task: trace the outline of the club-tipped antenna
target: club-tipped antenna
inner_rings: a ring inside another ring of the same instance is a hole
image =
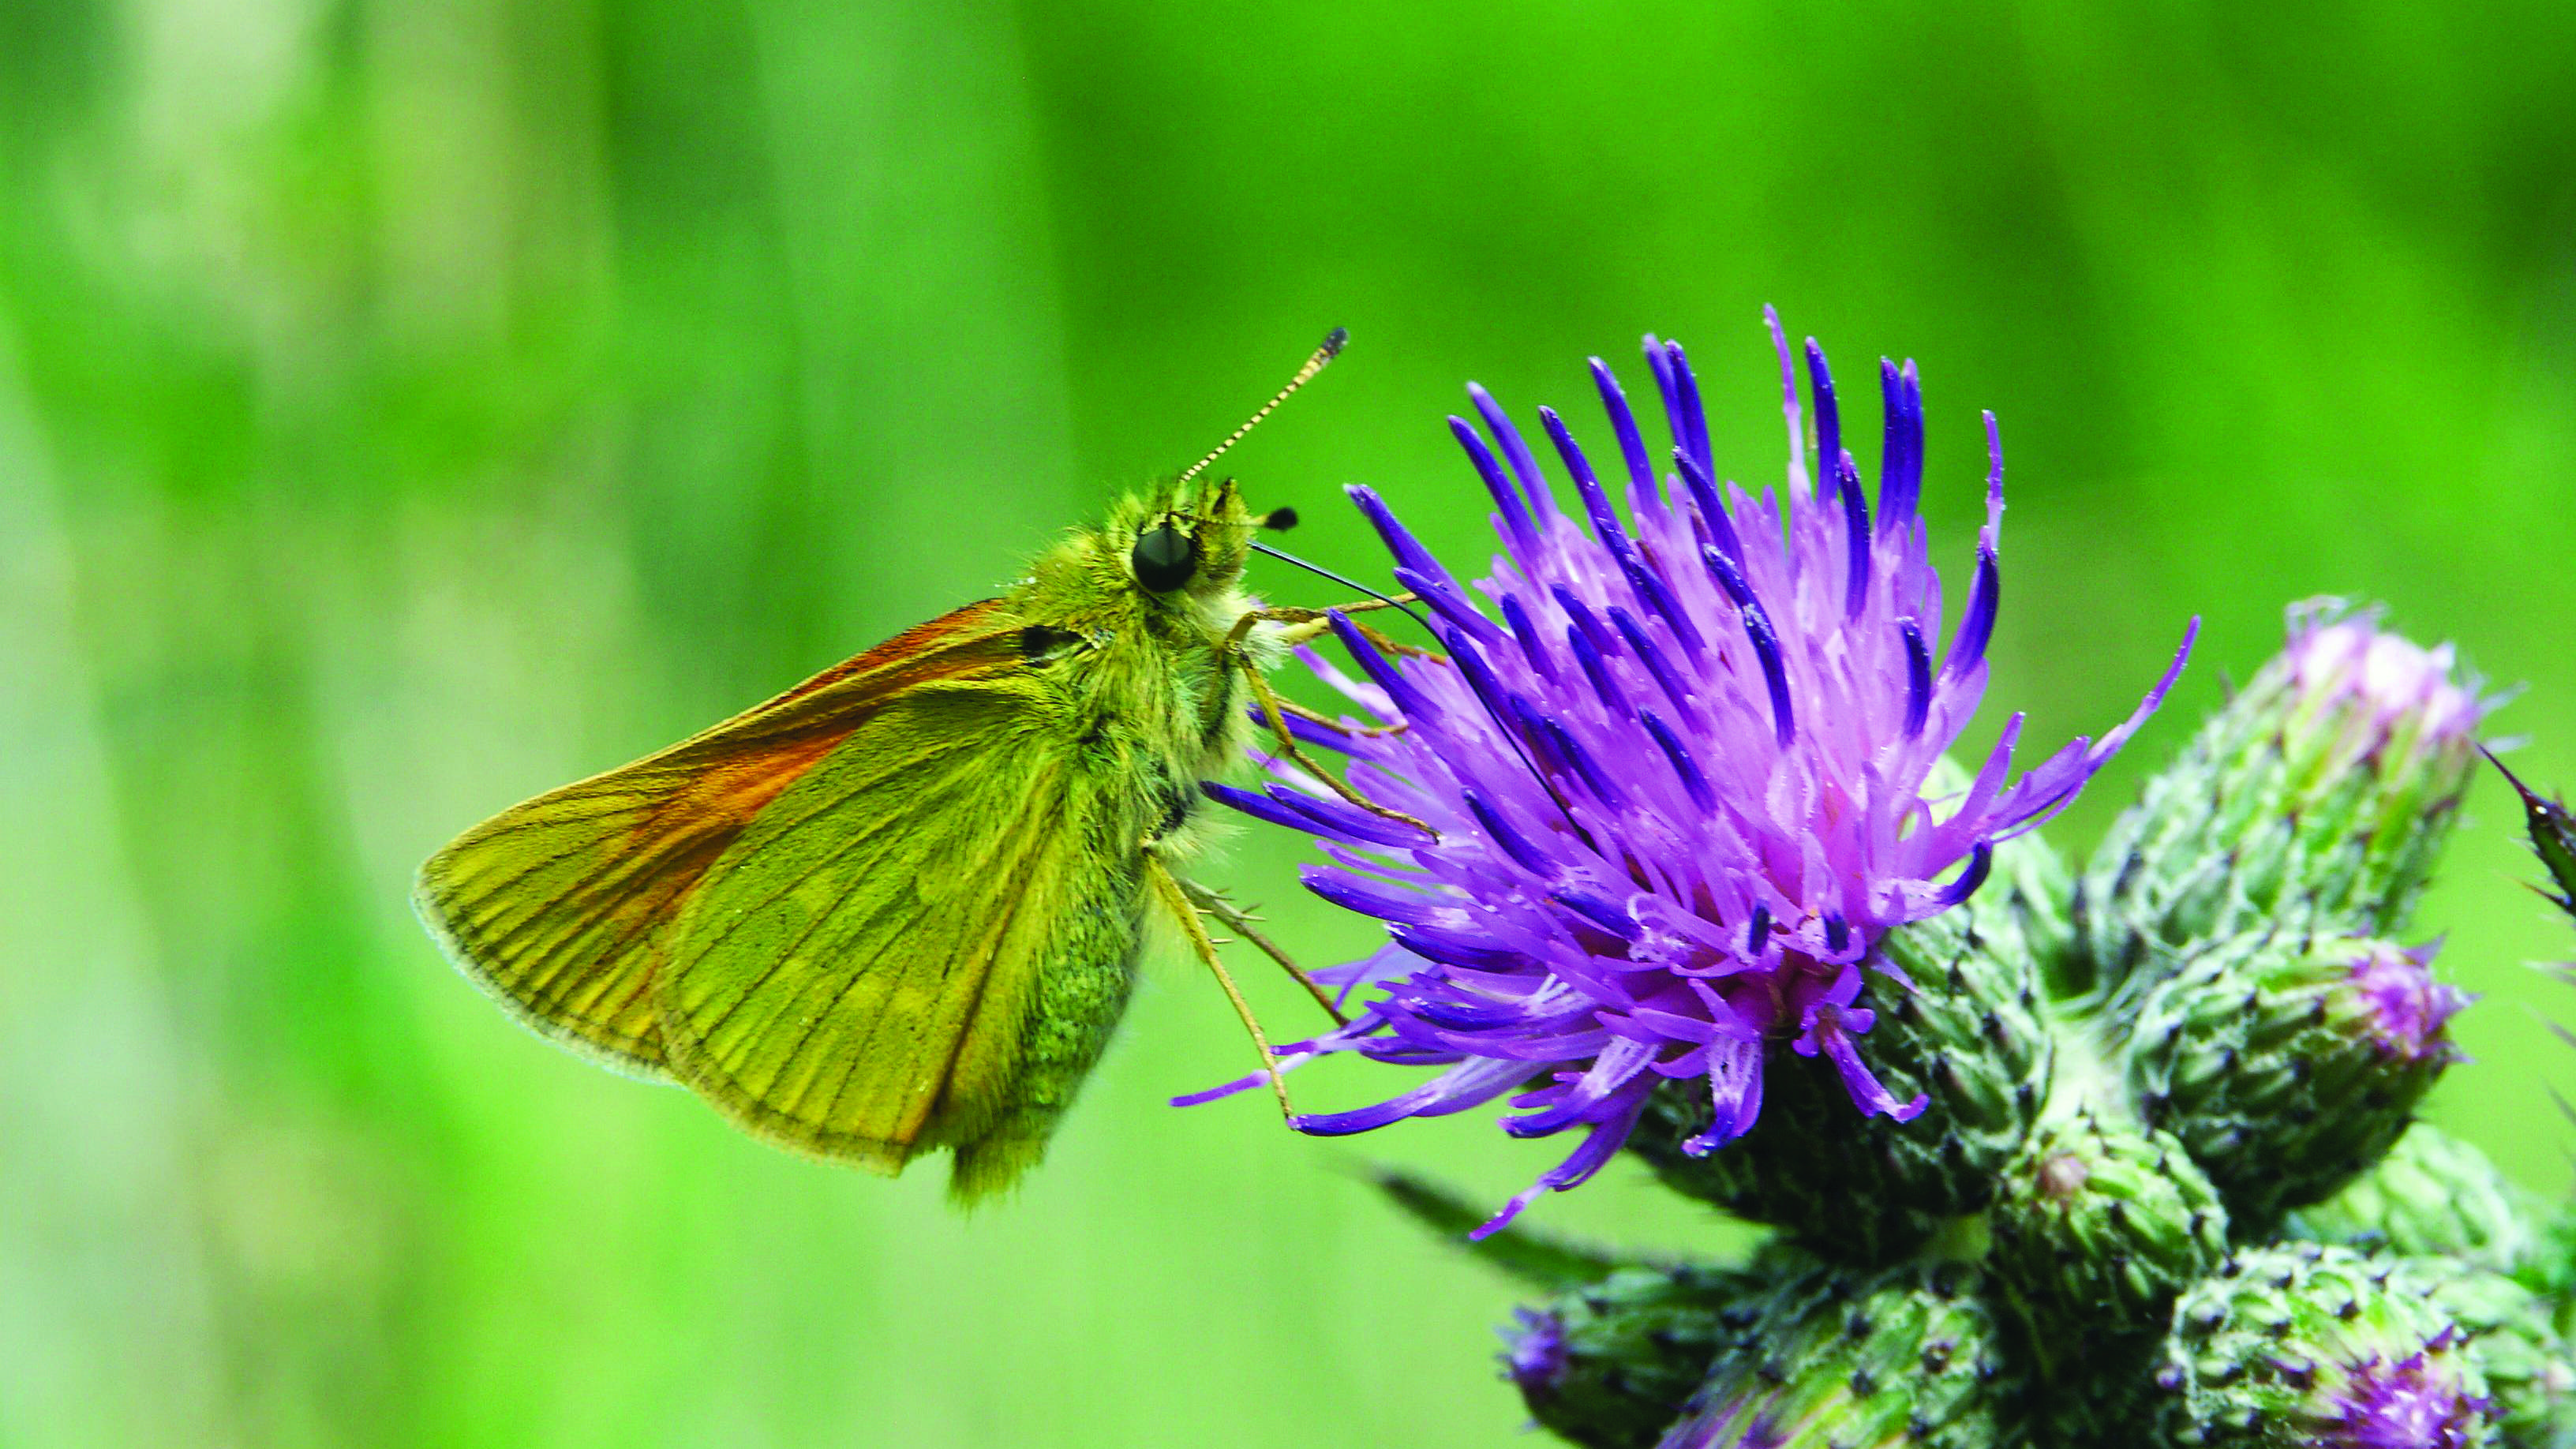
[[[1347,343],[1348,335],[1346,328],[1335,327],[1286,384],[1266,403],[1211,451],[1180,474],[1176,483],[1186,483],[1205,469],[1244,437],[1283,402],[1324,369]]]

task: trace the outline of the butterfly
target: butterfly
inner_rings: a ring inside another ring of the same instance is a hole
[[[421,866],[416,911],[448,956],[524,1025],[627,1074],[684,1084],[757,1138],[891,1174],[935,1148],[952,1152],[951,1196],[965,1204],[991,1197],[1035,1165],[1124,1012],[1151,916],[1168,916],[1219,976],[1287,1104],[1270,1048],[1200,923],[1202,910],[1272,953],[1330,1012],[1333,1003],[1220,897],[1178,874],[1206,839],[1200,784],[1245,756],[1261,713],[1287,756],[1358,804],[1367,803],[1296,749],[1263,674],[1291,642],[1324,628],[1315,610],[1265,609],[1242,586],[1257,531],[1294,523],[1292,511],[1252,515],[1232,481],[1204,470],[1341,349],[1339,328],[1270,402],[1192,468],[1121,500],[1098,526],[1073,530],[1006,592],[920,625],[663,751],[516,805],[464,833]]]

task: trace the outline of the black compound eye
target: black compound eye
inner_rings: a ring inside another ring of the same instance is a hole
[[[1159,593],[1175,590],[1189,582],[1196,570],[1196,552],[1193,540],[1166,523],[1150,529],[1138,537],[1131,551],[1131,568],[1139,583],[1148,590]]]

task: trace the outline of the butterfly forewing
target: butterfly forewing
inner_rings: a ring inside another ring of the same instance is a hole
[[[998,606],[987,600],[925,624],[665,751],[529,800],[468,831],[423,865],[414,894],[419,913],[460,968],[535,1030],[620,1069],[648,1077],[662,1077],[666,1064],[654,987],[669,928],[689,894],[767,805],[897,698],[928,683],[996,671],[1017,658],[1016,633],[997,625]]]

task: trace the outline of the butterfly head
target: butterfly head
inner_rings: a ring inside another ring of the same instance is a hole
[[[1232,478],[1169,481],[1127,501],[1113,515],[1103,533],[1104,550],[1120,562],[1132,586],[1149,597],[1173,601],[1205,599],[1232,591],[1239,581],[1255,535],[1260,529],[1283,529],[1295,523],[1295,511],[1283,508],[1261,516],[1248,511]]]

